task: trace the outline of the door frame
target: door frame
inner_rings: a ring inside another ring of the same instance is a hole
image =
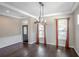
[[[22,25],[22,35],[23,43],[29,42],[28,41],[28,25]],[[27,41],[24,41],[24,27],[27,27]]]

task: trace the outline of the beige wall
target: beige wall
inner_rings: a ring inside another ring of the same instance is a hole
[[[26,20],[21,20],[13,18],[2,16],[0,16],[0,39],[1,37],[5,37],[10,36],[8,37],[13,36],[15,36],[19,34],[22,35],[21,33],[22,31],[22,27],[21,29],[22,25],[27,25],[22,22],[21,24],[21,21],[27,21],[28,19],[28,25],[27,23],[28,27],[28,34],[29,44],[32,43],[30,44],[35,43],[36,39],[36,24],[35,26],[34,21],[35,19],[30,17],[25,19]],[[73,39],[74,41],[73,34],[73,22],[72,15],[63,15],[59,16],[54,16],[44,18],[47,20],[46,30],[47,34],[46,32],[47,44],[57,45],[56,44],[56,24],[55,19],[56,17],[61,18],[70,17],[70,25],[69,23],[70,29],[70,47],[73,47]],[[61,46],[65,45],[62,43],[64,42],[66,41],[61,41],[62,44],[58,44]],[[40,39],[40,43],[43,43],[43,39]],[[18,37],[17,39],[17,43],[19,41]],[[10,39],[10,41],[13,41],[13,39]],[[20,38],[21,40],[20,41],[22,42],[22,38]],[[19,37],[20,37],[20,36],[19,35]],[[5,40],[6,40],[6,39],[5,38]],[[16,42],[16,39],[15,40]]]
[[[28,43],[31,44],[35,42],[36,40],[36,30],[34,22],[35,19],[30,17],[29,17],[25,19],[18,19],[5,16],[0,16],[0,48],[14,44],[19,42],[23,42],[22,33],[22,25],[28,25]],[[28,20],[28,24],[24,23],[24,22]]]
[[[0,48],[1,48],[14,44],[21,42],[23,42],[21,32],[21,28],[22,24],[21,26],[21,20],[19,19],[14,18],[5,16],[0,16]]]
[[[79,24],[77,23],[78,21],[77,22],[78,18],[77,20],[77,15],[79,15],[79,5],[73,14],[73,18],[74,22],[73,21],[74,25],[74,48],[78,55],[79,55]]]
[[[21,21],[18,19],[5,16],[0,16],[0,37],[3,37],[16,35],[21,34]]]

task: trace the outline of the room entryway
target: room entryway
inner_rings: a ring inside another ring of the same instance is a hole
[[[28,25],[22,25],[22,33],[23,39],[23,43],[28,43]]]

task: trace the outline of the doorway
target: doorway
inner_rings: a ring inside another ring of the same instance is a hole
[[[28,25],[22,25],[22,33],[23,39],[23,43],[28,43]]]

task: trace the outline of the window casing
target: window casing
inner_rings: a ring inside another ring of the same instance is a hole
[[[61,40],[66,40],[66,37],[67,33],[66,35],[67,31],[67,19],[61,19],[63,20],[58,20],[58,39]]]

